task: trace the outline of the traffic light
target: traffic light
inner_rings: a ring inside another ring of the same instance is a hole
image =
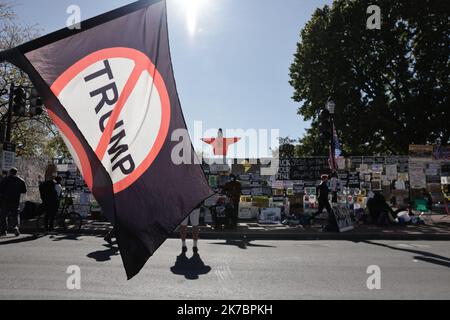
[[[12,110],[15,115],[20,116],[24,116],[26,112],[26,94],[23,88],[19,87],[15,87],[13,91]]]
[[[43,103],[41,98],[38,94],[37,90],[34,87],[31,91],[30,96],[30,107],[29,111],[31,116],[41,115],[43,112]]]

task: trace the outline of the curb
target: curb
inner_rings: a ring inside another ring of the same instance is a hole
[[[206,240],[239,240],[243,241],[268,240],[331,240],[352,241],[375,240],[418,240],[441,241],[446,241],[450,240],[450,233],[446,234],[434,233],[393,233],[389,234],[385,233],[356,233],[348,232],[344,233],[318,232],[291,232],[293,231],[282,232],[264,231],[244,232],[208,231],[200,231],[200,238]],[[94,236],[103,237],[109,229],[83,229],[77,232],[59,232],[63,235],[71,234],[82,236]],[[21,231],[26,234],[29,233],[36,233],[35,228],[28,228],[24,227]],[[168,238],[173,239],[179,239],[179,233],[175,232]],[[192,236],[191,232],[188,232],[188,237]]]
[[[284,232],[265,231],[247,232],[222,232],[200,232],[200,239],[213,240],[223,239],[230,240],[245,240],[249,241],[256,240],[333,240],[351,241],[372,240],[426,240],[441,241],[450,240],[450,233],[382,233],[373,232],[361,233],[347,232],[343,233],[323,232],[320,231],[316,232],[294,232],[290,231]],[[175,232],[171,238],[179,238],[179,234]],[[191,236],[190,231],[187,236]]]

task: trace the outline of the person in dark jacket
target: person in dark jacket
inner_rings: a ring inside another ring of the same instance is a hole
[[[375,191],[373,196],[367,202],[367,207],[372,220],[373,224],[376,224],[380,226],[386,226],[390,224],[394,221],[394,213],[392,209],[387,202],[383,195],[379,191]]]
[[[44,220],[45,226],[45,232],[53,232],[54,224],[54,219],[57,213],[59,200],[59,197],[57,189],[57,181],[52,178],[40,184],[39,188],[41,199],[43,203],[43,208],[45,212],[45,216]]]
[[[230,175],[231,181],[225,184],[224,188],[223,186],[223,191],[228,198],[229,198],[233,208],[232,209],[232,215],[230,218],[230,227],[235,228],[237,225],[240,199],[242,191],[242,187],[241,183],[237,180],[235,175]]]
[[[6,236],[8,229],[8,216],[10,216],[12,221],[12,227],[16,236],[20,236],[19,225],[19,213],[18,211],[20,202],[20,198],[21,194],[25,194],[27,190],[24,180],[17,176],[18,170],[15,168],[11,168],[7,177],[1,181],[0,186],[0,193],[2,196],[2,208],[0,216],[0,236]]]
[[[326,209],[328,214],[327,224],[324,230],[327,231],[333,231],[333,232],[338,230],[337,223],[329,201],[329,196],[330,190],[328,186],[328,175],[321,175],[321,183],[317,186],[316,191],[318,202],[318,209],[317,213],[313,214],[311,218],[312,220],[316,216],[321,214],[324,208]]]
[[[318,212],[315,214],[317,215],[321,214],[324,208],[326,209],[329,215],[332,214],[331,205],[330,207],[329,199],[329,195],[330,191],[328,185],[328,175],[322,175],[321,180],[322,180],[318,187],[316,189],[317,196],[318,202]]]

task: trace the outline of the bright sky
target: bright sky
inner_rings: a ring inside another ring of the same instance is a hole
[[[289,67],[293,60],[300,31],[309,19],[316,8],[332,2],[329,0],[168,0],[168,17],[172,56],[176,80],[182,106],[191,134],[194,130],[194,121],[203,121],[203,131],[214,128],[233,129],[280,129],[280,136],[301,137],[308,125],[296,113],[298,105],[291,100],[293,90],[289,84]],[[69,16],[66,11],[70,5],[79,5],[83,20],[132,2],[131,0],[14,0],[17,4],[16,11],[22,21],[28,25],[37,24],[45,34],[63,28]]]

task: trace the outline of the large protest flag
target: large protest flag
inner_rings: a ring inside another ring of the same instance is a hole
[[[187,129],[176,88],[170,55],[165,1],[146,0],[137,2],[104,14],[81,23],[81,29],[64,29],[1,53],[0,61],[8,60],[26,72],[44,100],[49,115],[59,129],[84,178],[107,217],[115,225],[119,247],[128,278],[135,276],[158,248],[189,213],[211,194],[210,190],[200,165],[172,161],[173,148],[179,145],[181,141],[172,141],[172,132]],[[183,136],[183,146],[188,145],[189,152],[195,157],[189,137]]]

